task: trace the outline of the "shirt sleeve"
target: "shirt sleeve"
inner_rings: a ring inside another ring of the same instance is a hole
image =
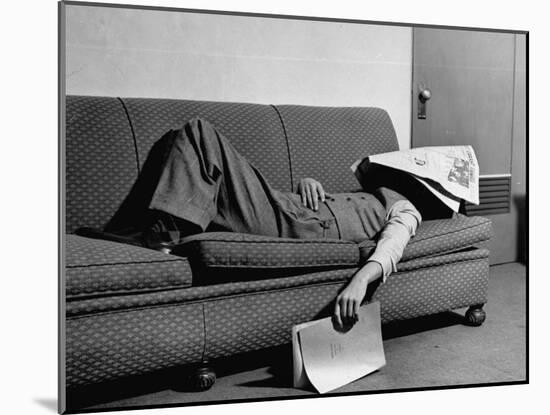
[[[381,231],[375,248],[373,253],[367,260],[367,262],[373,261],[381,264],[383,281],[393,272],[397,271],[397,265],[403,254],[403,252],[411,237],[415,235],[416,231],[422,220],[421,215],[411,202],[407,200],[400,200],[392,205],[387,213],[384,227]]]

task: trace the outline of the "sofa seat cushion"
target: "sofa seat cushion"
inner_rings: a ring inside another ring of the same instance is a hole
[[[194,273],[193,285],[220,283],[232,281],[294,275],[308,272],[353,267],[357,266],[359,258],[358,245],[352,242],[330,239],[302,240],[298,239],[271,237],[239,233],[221,232],[207,232],[190,237],[172,253],[188,256],[191,262]]]
[[[186,287],[190,286],[192,280],[191,269],[186,258],[166,254],[152,250],[125,244],[83,237],[70,234],[66,236],[66,258],[65,262],[66,282],[66,294],[68,300],[77,298],[129,293],[139,293],[152,291]]]
[[[410,241],[405,249],[401,261],[405,261],[417,258],[444,254],[445,253],[457,251],[474,246],[491,238],[491,220],[483,217],[468,217],[459,213],[456,218],[432,220],[423,222],[418,228],[416,234]],[[372,253],[376,245],[374,241],[368,241],[360,244],[360,254],[361,260],[368,258]]]
[[[217,284],[230,282],[280,277],[338,268],[355,267],[371,255],[376,245],[375,241],[368,241],[358,244],[348,241],[326,239],[310,240],[270,237],[246,234],[222,232],[207,232],[187,238],[173,253],[189,257],[194,272],[193,285]],[[467,217],[459,214],[456,218],[427,221],[423,222],[405,249],[402,261],[442,254],[462,250],[489,239],[491,235],[491,220],[481,217]]]

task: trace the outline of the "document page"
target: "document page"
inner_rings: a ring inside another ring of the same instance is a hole
[[[307,379],[321,393],[328,392],[366,375],[384,366],[386,364],[381,333],[380,304],[376,302],[360,307],[358,315],[360,320],[346,332],[335,330],[331,317],[296,326],[293,330],[293,346],[299,346],[299,350],[294,347],[294,378],[296,387],[304,387]],[[300,370],[300,359],[304,370]]]

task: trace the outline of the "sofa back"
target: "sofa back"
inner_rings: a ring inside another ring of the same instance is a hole
[[[271,105],[143,98],[127,98],[80,96],[67,96],[66,107],[65,173],[66,199],[66,231],[71,232],[81,226],[102,227],[111,219],[131,189],[153,144],[169,130],[179,128],[190,118],[200,116],[215,125],[253,165],[262,171],[272,186],[284,191],[293,191],[301,177],[313,177],[320,181],[328,192],[344,192],[356,190],[358,185],[349,167],[357,159],[371,154],[397,150],[398,146],[393,126],[387,112],[378,108],[297,106],[293,105]]]

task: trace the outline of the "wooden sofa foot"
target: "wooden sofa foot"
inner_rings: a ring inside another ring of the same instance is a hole
[[[204,360],[196,369],[192,376],[192,381],[194,388],[198,391],[203,391],[208,389],[212,387],[216,380],[216,375],[213,369],[207,360]]]
[[[479,326],[485,321],[486,317],[486,312],[482,308],[484,304],[478,304],[469,307],[465,314],[466,321],[468,325],[475,326]]]

